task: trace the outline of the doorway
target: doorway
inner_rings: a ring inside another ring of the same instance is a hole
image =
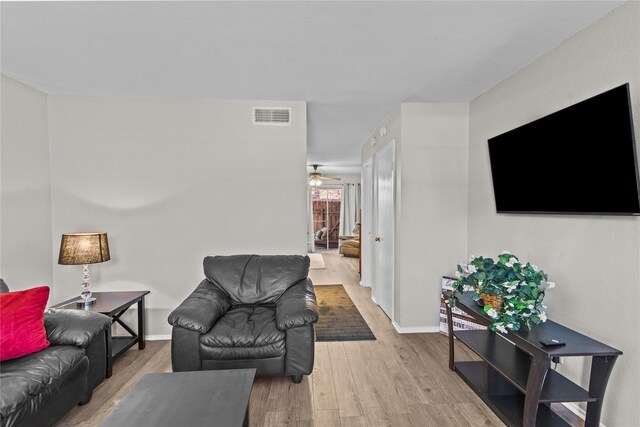
[[[311,197],[313,224],[314,251],[337,249],[339,245],[339,232],[342,191],[341,187],[311,187]]]
[[[373,221],[374,225],[373,254],[373,292],[378,304],[393,321],[394,266],[395,262],[394,251],[394,231],[395,227],[394,202],[394,180],[395,141],[392,142],[374,155],[374,204]]]
[[[372,251],[373,241],[373,161],[370,159],[363,164],[362,171],[362,192],[361,239],[361,259],[365,261],[362,262],[361,277],[361,285],[371,287],[373,279]]]

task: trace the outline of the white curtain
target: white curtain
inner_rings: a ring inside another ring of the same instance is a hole
[[[359,222],[360,218],[361,195],[360,184],[343,184],[340,217],[340,224],[339,235],[352,235],[357,222]]]

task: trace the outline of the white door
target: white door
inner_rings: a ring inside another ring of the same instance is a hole
[[[372,245],[373,241],[373,169],[372,160],[368,160],[363,166],[362,171],[362,207],[361,230],[361,259],[362,263],[361,280],[361,284],[365,286],[371,286],[372,281],[373,269]]]
[[[393,292],[394,270],[394,170],[395,144],[393,140],[388,146],[384,148],[375,155],[374,178],[375,187],[374,218],[375,223],[373,248],[374,252],[374,283],[376,299],[379,306],[393,319]]]

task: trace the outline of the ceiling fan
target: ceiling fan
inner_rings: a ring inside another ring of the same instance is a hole
[[[311,165],[312,166],[314,170],[313,172],[309,173],[308,179],[309,181],[309,185],[314,186],[318,186],[322,184],[322,181],[335,180],[341,180],[341,178],[335,177],[323,177],[321,173],[317,171],[317,169],[319,165],[315,164]]]

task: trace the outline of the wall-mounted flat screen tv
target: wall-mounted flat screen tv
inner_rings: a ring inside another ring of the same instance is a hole
[[[497,136],[488,140],[491,169],[497,213],[535,213],[625,215],[640,215],[640,194],[637,161],[630,102],[629,85],[625,84]]]

